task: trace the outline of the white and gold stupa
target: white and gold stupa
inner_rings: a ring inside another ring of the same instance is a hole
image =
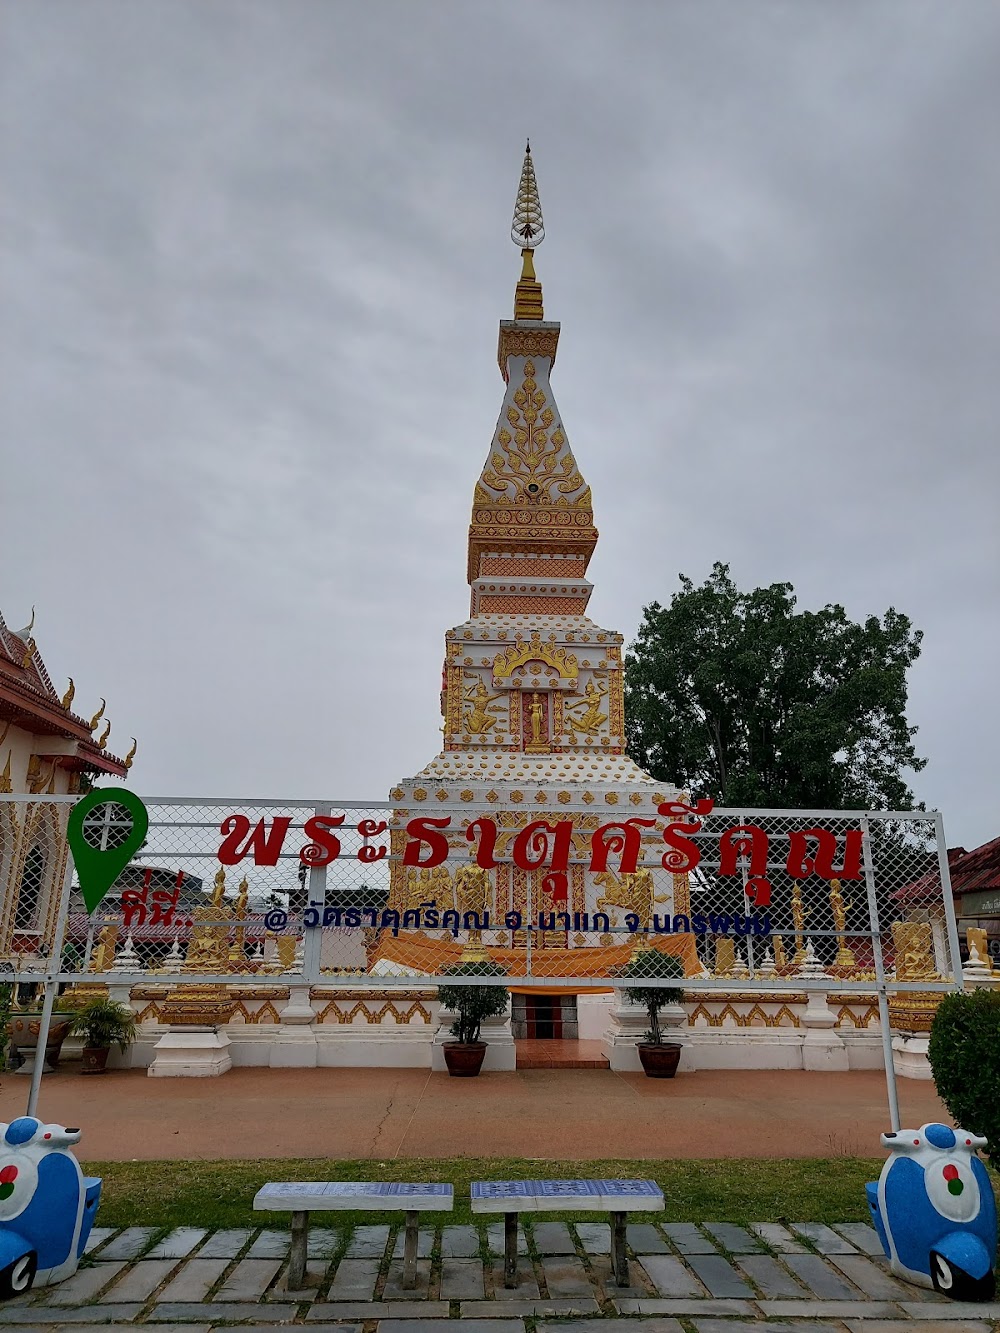
[[[575,459],[550,384],[561,326],[544,318],[542,289],[534,270],[534,251],[545,235],[530,146],[525,153],[511,235],[521,249],[522,273],[515,290],[514,318],[500,323],[498,358],[506,389],[497,426],[475,490],[468,542],[469,619],[447,632],[442,686],[443,750],[422,770],[393,788],[393,851],[400,853],[408,819],[451,814],[453,851],[446,866],[421,876],[397,863],[392,866],[390,905],[401,911],[426,899],[432,876],[438,903],[452,906],[447,880],[473,853],[463,829],[487,815],[503,830],[496,852],[531,820],[573,818],[577,831],[567,902],[554,905],[571,913],[629,911],[632,898],[649,893],[612,872],[596,877],[588,870],[590,830],[628,816],[656,817],[656,806],[677,793],[640,770],[625,753],[621,633],[598,626],[586,614],[592,586],[585,575],[597,541],[590,490]],[[553,908],[542,887],[546,871],[523,871],[508,863],[492,871],[494,922],[510,910],[525,911],[531,875],[531,912]],[[660,885],[662,870],[657,874],[658,911],[686,911],[666,874],[667,894]],[[415,965],[418,959],[402,940],[386,941],[383,952]],[[582,947],[584,938],[572,930],[555,932],[548,946]],[[587,954],[630,953],[629,943],[586,949]],[[660,855],[647,851],[646,865],[658,868]],[[506,961],[517,942],[507,935]]]

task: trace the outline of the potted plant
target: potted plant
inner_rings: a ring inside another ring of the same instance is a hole
[[[84,1038],[81,1074],[104,1074],[111,1045],[116,1043],[124,1054],[135,1037],[136,1018],[128,1004],[113,1001],[105,997],[99,997],[90,1001],[81,1008],[73,1020],[72,1029],[73,1034]]]
[[[627,986],[623,987],[624,996],[631,1003],[641,1005],[646,1009],[650,1026],[645,1035],[645,1041],[637,1045],[640,1062],[647,1077],[671,1078],[675,1075],[682,1049],[681,1044],[664,1042],[659,1020],[660,1010],[678,997],[677,988],[665,986]],[[677,979],[684,977],[683,963],[678,957],[647,946],[636,951],[620,974],[622,980],[633,979],[660,980]]]
[[[480,1040],[481,1023],[484,1019],[501,1015],[505,1012],[508,1002],[508,991],[505,985],[474,985],[457,983],[439,986],[439,999],[442,1005],[456,1015],[451,1031],[456,1040],[443,1043],[444,1057],[450,1076],[473,1077],[479,1074],[488,1045]],[[448,975],[486,977],[507,975],[503,969],[488,959],[463,962],[448,970]]]

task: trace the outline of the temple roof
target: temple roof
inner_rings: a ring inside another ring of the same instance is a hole
[[[108,753],[93,735],[97,722],[103,715],[103,706],[92,723],[72,712],[70,706],[75,691],[72,682],[62,700],[55,689],[32,635],[34,619],[20,632],[11,631],[0,613],[0,736],[5,734],[3,727],[13,725],[36,735],[65,738],[78,742],[77,755],[64,757],[63,767],[99,770],[121,777],[125,776],[131,763],[131,756],[126,760]],[[102,741],[106,744],[106,730]]]

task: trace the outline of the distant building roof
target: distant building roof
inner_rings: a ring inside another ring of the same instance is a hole
[[[953,897],[958,898],[968,893],[986,890],[1000,889],[1000,836],[970,852],[963,847],[949,848],[947,854]],[[892,895],[895,900],[913,904],[936,900],[940,895],[940,879],[935,859],[934,866],[916,880],[898,890]]]
[[[965,854],[951,867],[952,884],[956,894],[961,894],[1000,889],[1000,836]]]

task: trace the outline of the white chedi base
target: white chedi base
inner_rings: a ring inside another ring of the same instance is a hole
[[[516,1069],[516,1050],[511,1027],[511,1014],[509,1006],[505,1015],[482,1020],[480,1040],[488,1046],[482,1067],[482,1072],[512,1071]],[[456,1015],[443,1008],[439,1012],[439,1025],[434,1035],[431,1048],[431,1069],[437,1072],[447,1072],[443,1049],[444,1043],[456,1040],[450,1031]]]
[[[897,1076],[926,1081],[931,1080],[933,1076],[928,1056],[929,1039],[925,1036],[905,1037],[898,1034],[892,1038],[893,1066]]]
[[[836,1015],[828,1005],[826,992],[808,991],[807,1004],[801,1019],[805,1032],[802,1042],[802,1069],[819,1072],[846,1072],[850,1066],[849,1053],[842,1038],[836,1030]],[[807,975],[802,969],[798,975]]]
[[[313,1068],[318,1064],[318,1045],[314,1028],[315,1014],[310,1001],[310,987],[290,987],[289,1000],[279,1014],[280,1026],[270,1047],[269,1062],[271,1068]]]
[[[211,1027],[197,1027],[167,1030],[155,1046],[153,1062],[147,1067],[147,1075],[153,1077],[216,1077],[228,1071],[232,1066],[229,1036]]]
[[[963,969],[963,981],[966,986],[972,988],[979,986],[992,984],[998,979],[993,972],[991,962],[982,958],[975,943],[970,946],[969,959]]]

